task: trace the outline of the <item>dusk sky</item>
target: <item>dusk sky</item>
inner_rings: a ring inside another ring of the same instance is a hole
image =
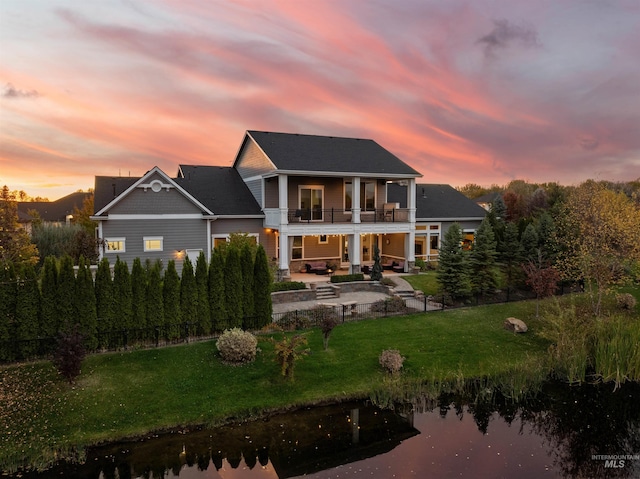
[[[629,181],[640,177],[640,0],[239,0],[85,0],[0,0],[0,185],[54,200],[79,189],[93,188],[95,175],[139,176],[156,165],[173,177],[179,164],[231,165],[246,129],[366,138],[373,139],[423,174],[422,183],[502,185],[513,179],[574,185],[588,178]]]

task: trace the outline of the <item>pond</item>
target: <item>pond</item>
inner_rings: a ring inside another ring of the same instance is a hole
[[[236,479],[309,477],[314,478],[506,477],[530,478],[553,477],[640,477],[640,384],[630,382],[614,392],[612,385],[570,387],[550,381],[518,401],[504,397],[499,390],[471,381],[461,393],[443,392],[432,397],[420,396],[396,405],[393,409],[377,407],[369,401],[351,402],[303,409],[250,422],[231,424],[213,429],[183,430],[90,449],[83,465],[59,465],[46,472],[23,474],[28,478],[171,478],[192,479],[215,478]]]

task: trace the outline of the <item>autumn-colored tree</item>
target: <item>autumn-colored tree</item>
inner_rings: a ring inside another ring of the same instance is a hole
[[[602,300],[612,284],[626,278],[632,266],[640,261],[640,207],[622,192],[618,193],[607,189],[604,184],[590,180],[572,190],[559,216],[560,243],[562,250],[559,262],[564,276],[573,279],[578,275],[584,279],[586,289],[591,299],[593,314],[600,315]]]
[[[84,198],[82,208],[74,207],[71,222],[80,226],[93,236],[94,231],[98,223],[90,218],[94,213],[94,194],[90,194]]]
[[[38,251],[35,245],[31,243],[30,235],[20,226],[18,221],[17,204],[15,197],[5,184],[0,191],[0,260],[10,262],[16,266],[27,263],[35,265],[38,261]]]
[[[560,275],[557,269],[543,260],[542,252],[538,249],[538,261],[529,261],[522,266],[526,276],[526,282],[536,294],[536,318],[539,318],[539,305],[540,299],[553,295],[557,289],[557,284],[560,279]]]

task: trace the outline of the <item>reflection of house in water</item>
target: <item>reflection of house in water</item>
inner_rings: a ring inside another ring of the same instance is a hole
[[[392,450],[404,440],[420,433],[413,427],[411,415],[403,417],[389,410],[381,410],[369,404],[351,402],[342,404],[310,408],[261,420],[225,426],[210,430],[201,430],[180,434],[176,433],[136,442],[121,443],[89,450],[85,466],[74,466],[72,470],[55,470],[56,474],[75,474],[79,477],[152,477],[164,477],[166,471],[173,471],[175,476],[185,466],[206,470],[213,467],[221,469],[224,459],[233,468],[239,467],[243,461],[250,470],[258,464],[265,466],[270,462],[280,479],[313,473],[375,456]]]

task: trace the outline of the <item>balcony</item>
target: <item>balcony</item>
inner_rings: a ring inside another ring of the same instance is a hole
[[[325,223],[329,224],[352,223],[352,212],[349,210],[331,208],[329,209],[289,209],[287,216],[289,223]],[[409,210],[405,208],[381,208],[367,211],[360,211],[360,223],[381,223],[385,222],[398,223],[407,223],[409,220]]]

